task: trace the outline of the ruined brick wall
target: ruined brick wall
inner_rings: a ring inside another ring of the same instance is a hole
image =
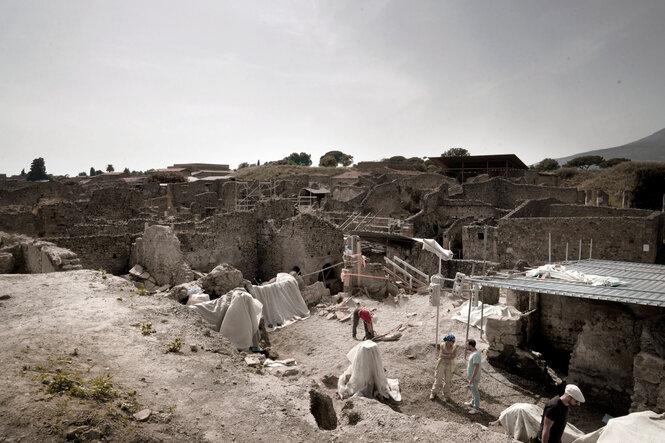
[[[125,219],[138,215],[140,209],[143,205],[143,199],[139,190],[117,183],[114,185],[93,191],[91,196],[86,205],[85,213],[94,216],[102,216],[111,219]]]
[[[30,207],[36,206],[40,200],[74,200],[80,195],[85,194],[80,185],[70,182],[65,183],[54,181],[47,182],[28,182],[23,186],[15,188],[8,188],[0,189],[0,206],[19,205]]]
[[[379,185],[370,190],[367,195],[362,201],[361,206],[367,212],[383,217],[390,217],[401,218],[409,214],[405,208],[406,202],[401,201],[400,194],[400,189],[396,181],[391,182]]]
[[[35,227],[39,236],[62,236],[69,235],[78,223],[83,220],[83,215],[79,209],[77,203],[67,202],[53,204],[40,204],[37,211]]]
[[[49,238],[48,240],[61,247],[69,249],[76,253],[84,269],[102,269],[112,274],[119,275],[127,272],[130,268],[130,260],[131,246],[139,234],[121,234],[119,235],[100,234],[71,237],[65,237]]]
[[[15,233],[33,236],[37,236],[37,230],[36,226],[37,222],[37,217],[31,212],[26,211],[20,207],[3,207],[0,213],[0,230]]]
[[[630,412],[652,410],[660,413],[665,411],[665,320],[663,320],[663,312],[662,308],[649,321],[645,320],[640,339],[641,346],[640,353],[635,355],[633,366],[634,383],[632,401]]]
[[[343,233],[333,224],[321,218],[308,214],[301,214],[293,218],[283,221],[280,229],[273,223],[265,223],[258,238],[258,247],[260,259],[260,270],[259,275],[261,280],[267,280],[273,277],[279,272],[290,272],[296,268],[300,270],[301,274],[307,274],[322,269],[324,265],[333,265],[342,261],[343,243]],[[339,277],[341,267],[337,267],[332,272]],[[311,279],[316,280],[316,275]]]
[[[488,257],[506,267],[511,267],[519,260],[526,260],[531,266],[548,263],[548,233],[552,233],[552,261],[564,261],[566,252],[566,245],[568,241],[568,260],[576,260],[579,256],[579,239],[583,241],[581,254],[582,258],[589,258],[590,239],[593,239],[592,258],[647,263],[654,263],[657,255],[659,232],[660,216],[644,218],[631,217],[611,218],[594,217],[578,218],[504,218],[499,220],[497,228],[489,229],[488,242]],[[485,230],[480,226],[472,226],[463,228],[463,249],[464,259],[482,259],[483,249],[483,242],[479,235]]]
[[[251,280],[257,277],[258,269],[257,240],[258,222],[253,212],[236,212],[227,214],[217,214],[193,225],[191,223],[174,225],[186,262],[194,269],[204,272],[209,272],[216,266],[223,263],[227,263],[243,273],[244,278]]]
[[[461,198],[465,200],[475,200],[484,202],[496,207],[504,209],[512,209],[520,202],[531,199],[540,199],[549,197],[553,197],[564,203],[579,203],[579,192],[574,188],[565,188],[515,184],[507,180],[500,178],[494,178],[488,181],[479,183],[467,183],[463,184],[463,192]]]
[[[649,217],[654,211],[635,209],[626,209],[597,206],[574,205],[552,204],[549,210],[548,217]]]

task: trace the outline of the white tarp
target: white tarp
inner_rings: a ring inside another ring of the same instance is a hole
[[[303,299],[296,279],[291,275],[284,273],[279,273],[276,278],[276,282],[267,285],[259,286],[252,286],[250,290],[252,295],[263,304],[263,315],[267,331],[269,331],[286,326],[298,320],[301,320],[309,317],[309,310]]]
[[[522,442],[528,442],[529,436],[536,435],[539,431],[543,412],[542,408],[536,405],[527,403],[516,403],[502,411],[498,420],[500,422],[507,434]],[[568,423],[564,431],[562,438],[562,443],[571,443],[580,437],[584,435],[583,431]]]
[[[482,329],[485,330],[488,316],[492,315],[496,315],[504,317],[510,317],[514,316],[506,305],[491,305],[485,304],[482,310],[483,325]],[[480,303],[476,306],[471,308],[470,325],[474,327],[480,328],[481,318],[481,305]],[[467,300],[460,306],[460,310],[452,318],[461,322],[466,323],[468,318],[469,301]]]
[[[367,340],[360,343],[355,346],[347,353],[347,357],[351,364],[339,378],[338,385],[338,393],[343,400],[354,395],[371,398],[375,398],[375,393],[386,399],[391,398],[396,401],[401,401],[401,394],[399,390],[399,383],[397,379],[390,379],[386,378],[378,346],[375,342]]]
[[[626,443],[631,442],[650,443],[665,442],[665,421],[662,417],[662,414],[657,414],[652,411],[645,411],[643,412],[632,413],[625,416],[613,418],[608,421],[607,425],[594,432],[584,435],[573,442],[575,443]],[[658,418],[654,420],[653,417]]]
[[[260,301],[256,300],[248,293],[242,290],[235,289],[215,300],[191,304],[187,307],[196,311],[219,332],[233,343],[239,349],[247,349],[258,345],[258,328],[263,306]]]
[[[423,243],[423,249],[429,252],[431,252],[438,256],[441,260],[445,261],[453,259],[453,252],[445,249],[440,245],[433,239],[425,239],[415,238],[413,239],[422,243]]]
[[[614,277],[601,276],[586,274],[573,270],[566,270],[565,266],[559,265],[547,264],[526,272],[526,277],[536,277],[549,278],[579,283],[589,284],[593,286],[619,286],[626,283]]]

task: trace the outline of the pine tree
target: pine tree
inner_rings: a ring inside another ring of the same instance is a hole
[[[40,157],[33,160],[31,164],[30,170],[27,175],[27,181],[33,181],[49,179],[46,173],[45,163],[43,158]]]

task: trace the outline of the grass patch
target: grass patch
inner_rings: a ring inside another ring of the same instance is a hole
[[[182,347],[182,341],[178,338],[177,337],[174,341],[169,344],[166,350],[167,353],[171,353],[171,352],[175,353],[180,351]]]
[[[156,331],[152,329],[152,324],[150,323],[146,323],[148,324],[142,324],[141,329],[142,335],[146,336],[156,332]]]

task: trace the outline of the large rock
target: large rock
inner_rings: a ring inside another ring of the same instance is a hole
[[[9,274],[13,272],[15,267],[15,260],[12,254],[7,252],[0,252],[0,274]]]
[[[326,430],[334,430],[337,426],[337,417],[333,405],[332,399],[326,394],[313,389],[310,392],[310,411],[314,417],[319,428]]]
[[[225,263],[223,263],[214,268],[212,271],[200,279],[200,283],[205,293],[219,297],[223,295],[237,287],[244,287],[243,276],[241,271]]]
[[[142,237],[137,239],[132,248],[132,264],[140,264],[147,269],[158,285],[168,285],[173,286],[193,280],[194,276],[189,266],[185,263],[184,256],[180,248],[180,242],[171,228],[166,226],[155,225],[146,228]]]
[[[314,306],[321,302],[324,297],[330,296],[330,290],[326,288],[323,282],[318,281],[313,284],[305,287],[301,292],[303,298],[308,307]]]

